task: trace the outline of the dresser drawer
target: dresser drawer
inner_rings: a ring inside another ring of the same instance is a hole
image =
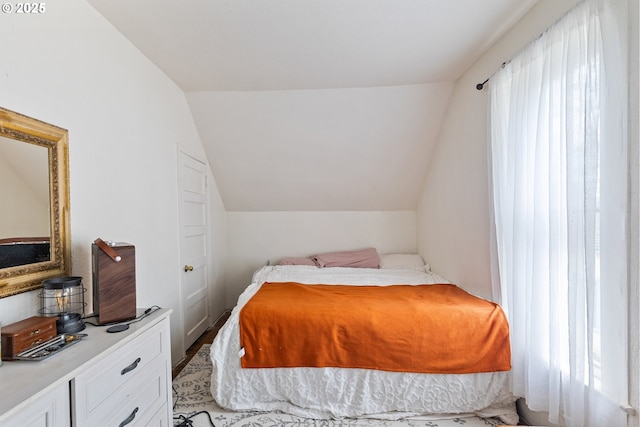
[[[148,366],[152,368],[137,377],[135,381],[128,382],[100,405],[95,408],[92,412],[87,414],[87,419],[78,419],[74,425],[91,427],[100,426],[125,426],[129,427],[144,426],[152,420],[160,408],[166,405],[168,400],[167,391],[167,385],[166,366],[163,361],[158,359]]]
[[[165,403],[153,416],[149,421],[144,424],[145,427],[168,427],[171,425],[169,420],[172,420],[172,417],[168,417],[168,403]]]
[[[15,414],[4,417],[0,422],[0,426],[9,427],[22,426],[37,427],[66,427],[71,426],[69,406],[69,388],[68,383],[61,383],[54,389],[48,392],[29,404],[25,409]]]
[[[156,406],[152,413],[157,411],[156,399],[160,399],[159,405],[169,400],[167,380],[167,371],[169,366],[167,342],[169,333],[166,322],[161,322],[127,346],[121,347],[107,358],[81,373],[72,380],[72,396],[74,407],[75,425],[80,426],[112,425],[112,420],[117,426],[138,408],[134,417],[135,422],[126,425],[136,425],[149,407]]]

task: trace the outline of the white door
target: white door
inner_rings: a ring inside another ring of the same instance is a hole
[[[209,318],[208,287],[209,278],[208,265],[208,237],[207,168],[206,164],[180,151],[179,156],[180,225],[181,275],[182,308],[184,329],[185,351],[203,334],[210,324]]]

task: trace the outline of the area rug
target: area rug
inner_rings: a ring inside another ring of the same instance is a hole
[[[304,418],[277,412],[230,412],[218,407],[212,397],[210,391],[210,380],[212,368],[211,362],[209,357],[210,345],[203,345],[180,373],[176,377],[173,383],[174,426],[181,425],[191,425],[195,427],[210,427],[213,422],[214,427],[343,427],[477,427],[496,426],[502,423],[497,419],[485,419],[474,416],[456,416],[446,419],[434,419],[430,417],[416,417],[393,421],[362,418],[348,418],[332,420],[320,420]],[[189,418],[192,424],[184,423]]]

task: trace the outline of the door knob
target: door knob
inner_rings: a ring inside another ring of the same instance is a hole
[[[193,271],[193,266],[189,265],[185,265],[184,267],[184,271],[187,272]]]

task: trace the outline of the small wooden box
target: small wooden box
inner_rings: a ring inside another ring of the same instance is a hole
[[[2,360],[11,360],[19,353],[35,345],[50,339],[57,335],[56,323],[57,317],[50,317],[34,316],[2,327],[1,332],[1,354]]]
[[[136,280],[135,257],[135,247],[127,243],[116,243],[109,246],[122,258],[118,263],[110,257],[93,242],[92,246],[93,294],[93,309],[98,324],[104,324],[134,319],[136,315]]]

